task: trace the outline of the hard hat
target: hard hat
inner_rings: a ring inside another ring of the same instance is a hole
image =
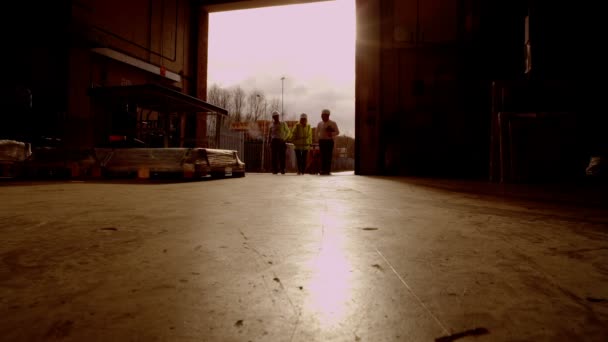
[[[301,119],[307,119],[307,114],[306,113],[302,113],[300,116]]]
[[[275,110],[275,111],[272,112],[272,116],[275,117],[273,116],[278,116],[281,114],[279,112]]]
[[[325,114],[329,115],[330,114],[330,110],[328,109],[323,109],[322,111],[322,115]]]

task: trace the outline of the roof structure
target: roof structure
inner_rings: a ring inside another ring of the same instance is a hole
[[[93,98],[111,102],[126,102],[133,103],[140,107],[161,113],[184,112],[199,112],[214,113],[222,115],[227,115],[228,113],[226,109],[211,104],[199,99],[172,89],[155,84],[144,84],[140,85],[100,87],[90,88],[87,94]]]

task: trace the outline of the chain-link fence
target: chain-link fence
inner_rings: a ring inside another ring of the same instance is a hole
[[[237,151],[240,159],[244,161],[246,157],[245,142],[245,132],[233,131],[225,124],[225,117],[218,115],[207,115],[207,142],[206,147],[211,148],[233,150]]]

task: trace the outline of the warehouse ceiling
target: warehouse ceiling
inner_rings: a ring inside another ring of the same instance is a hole
[[[332,1],[330,0],[196,0],[196,3],[200,5],[209,12],[214,12],[249,9],[254,8],[274,6],[282,6],[287,5],[308,3],[326,1]]]

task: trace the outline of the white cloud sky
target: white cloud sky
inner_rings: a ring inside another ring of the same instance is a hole
[[[267,99],[281,98],[281,77],[285,77],[283,92],[285,118],[294,118],[301,112],[309,113],[309,120],[314,126],[320,119],[320,113],[323,108],[332,109],[331,119],[337,122],[342,132],[354,137],[354,103],[355,11],[355,0],[335,0],[315,3],[234,11],[211,13],[209,28],[208,85],[216,84],[227,89],[239,85],[247,92],[258,90],[264,93]]]

